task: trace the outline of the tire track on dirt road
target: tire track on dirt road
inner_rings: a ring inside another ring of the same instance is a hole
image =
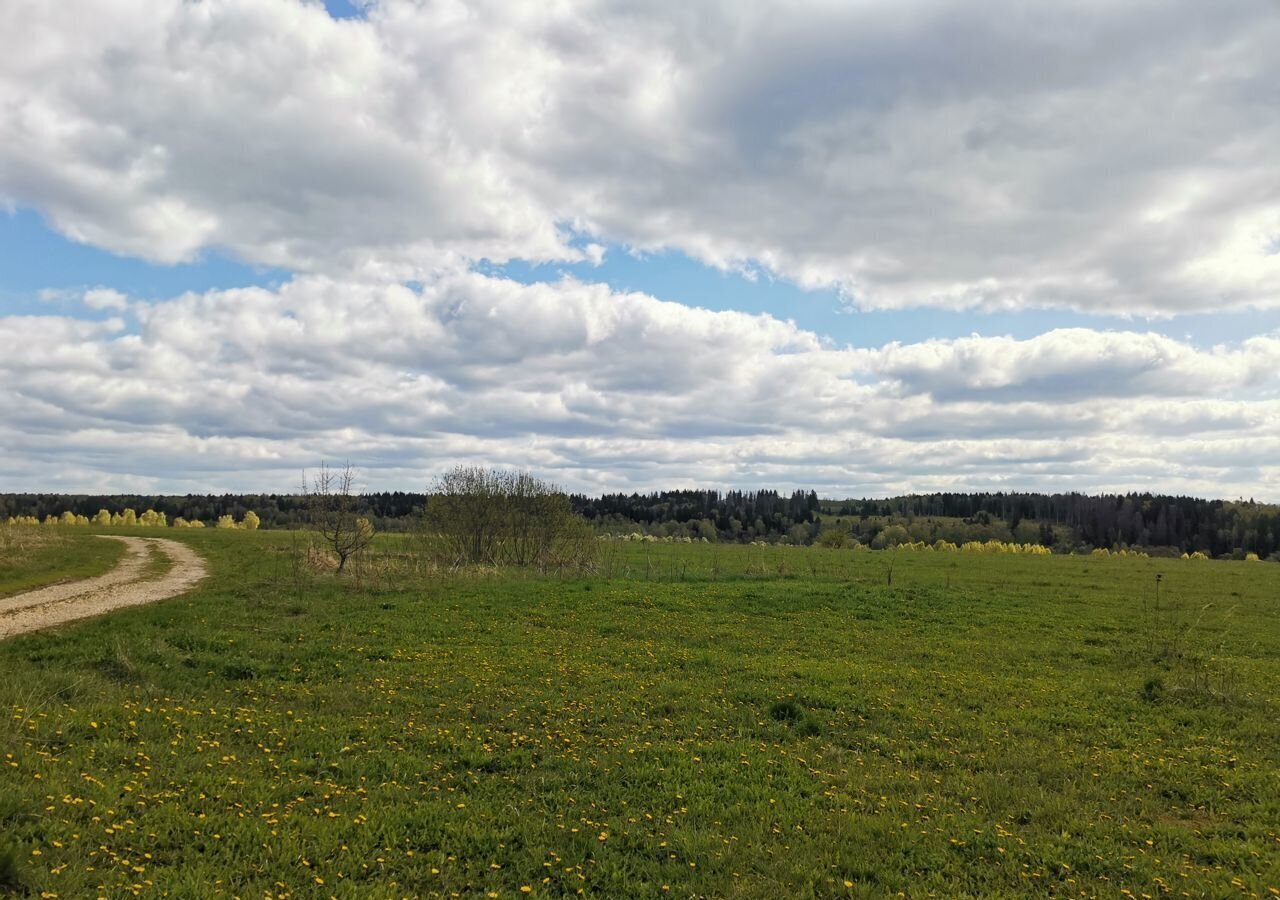
[[[104,575],[67,583],[53,585],[0,599],[0,640],[16,635],[102,614],[120,608],[151,603],[178,595],[192,589],[207,573],[205,561],[186,545],[170,539],[115,536],[99,536],[126,543],[126,556],[116,567]],[[158,578],[145,579],[146,568],[157,551],[167,556],[172,563],[170,570]]]

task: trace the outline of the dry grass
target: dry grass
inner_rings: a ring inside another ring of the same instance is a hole
[[[0,525],[0,559],[7,563],[15,564],[29,558],[34,552],[64,540],[63,536],[55,529],[46,529],[41,527]]]

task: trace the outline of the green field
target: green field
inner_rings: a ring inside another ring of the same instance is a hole
[[[124,548],[120,542],[99,539],[75,529],[35,527],[12,527],[0,525],[0,598],[58,582],[100,575],[110,569],[123,556]]]
[[[342,580],[296,563],[289,533],[169,532],[208,556],[213,576],[189,596],[1,643],[0,878],[19,894],[67,896],[711,896],[1276,896],[1280,884],[1280,566],[1264,563],[609,543],[596,578],[489,574],[444,578],[419,569],[393,538]]]

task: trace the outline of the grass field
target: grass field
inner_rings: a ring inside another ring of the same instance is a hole
[[[123,554],[124,548],[119,542],[99,539],[78,529],[35,527],[13,527],[0,525],[0,598],[57,582],[94,576],[110,570]]]
[[[382,555],[342,580],[296,567],[287,533],[171,532],[210,558],[212,578],[183,598],[0,644],[3,769],[0,780],[0,876],[15,892],[63,896],[782,896],[1276,896],[1280,885],[1280,566],[1264,563],[843,551],[703,545],[609,545],[600,578],[488,576],[446,579],[408,574],[394,539],[382,540]]]

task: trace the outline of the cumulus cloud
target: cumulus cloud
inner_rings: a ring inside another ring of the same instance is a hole
[[[926,0],[889,4],[587,0],[559,3],[375,1],[364,19],[333,21],[319,5],[288,0],[84,0],[71,18],[56,4],[17,0],[0,8],[0,200],[35,207],[63,234],[116,251],[171,263],[220,247],[251,261],[311,272],[414,280],[486,259],[598,259],[598,244],[580,250],[573,233],[643,248],[673,248],[718,266],[775,273],[808,286],[836,286],[860,307],[1022,308],[1056,306],[1130,315],[1280,305],[1280,128],[1273,87],[1280,79],[1280,17],[1269,0],[1232,3],[966,3]]]
[[[88,290],[83,295],[82,299],[85,306],[94,310],[105,310],[126,311],[129,305],[128,298],[125,294],[113,289],[100,287]]]
[[[1156,333],[1102,332],[1081,328],[1057,329],[1024,341],[1003,337],[921,342],[909,345],[893,344],[875,354],[875,368],[881,374],[898,380],[908,391],[926,391],[939,398],[1016,397],[1057,398],[1159,396],[1215,396],[1257,388],[1274,393],[1280,368],[1280,338],[1263,336],[1247,339],[1239,348],[1217,347],[1206,352]]]
[[[530,286],[492,275],[494,261],[601,263],[606,246],[681,252],[716,267],[841,291],[854,307],[1008,310],[1060,307],[1128,317],[1280,307],[1279,16],[1270,0],[1114,4],[927,1],[880,3],[371,0],[363,18],[334,21],[320,3],[297,0],[82,0],[71,17],[56,3],[10,0],[0,6],[0,207],[30,207],[68,238],[160,264],[191,260],[212,249],[297,274],[280,287],[198,292],[147,303],[113,286],[43,292],[49,315],[0,316],[0,480],[15,488],[179,490],[296,487],[299,470],[327,458],[357,460],[373,487],[410,487],[455,461],[529,467],[582,491],[691,484],[810,486],[834,495],[973,488],[1154,489],[1280,497],[1280,335],[1209,348],[1136,329],[1056,329],[1028,339],[978,337],[843,348],[778,316],[705,311],[574,279]]]
[[[459,460],[532,468],[578,490],[637,489],[695,483],[813,486],[835,494],[971,488],[1152,488],[1279,497],[1280,341],[1268,337],[1206,350],[1151,334],[1068,330],[1026,340],[975,338],[860,349],[834,347],[814,334],[769,316],[703,310],[572,280],[534,285],[466,272],[440,276],[417,288],[307,276],[281,286],[195,293],[152,304],[134,303],[129,327],[56,315],[0,317],[0,343],[15,350],[0,357],[0,477],[14,487],[101,486],[180,490],[234,485],[285,490],[296,487],[299,471],[324,459],[356,459],[373,487],[411,487]]]

